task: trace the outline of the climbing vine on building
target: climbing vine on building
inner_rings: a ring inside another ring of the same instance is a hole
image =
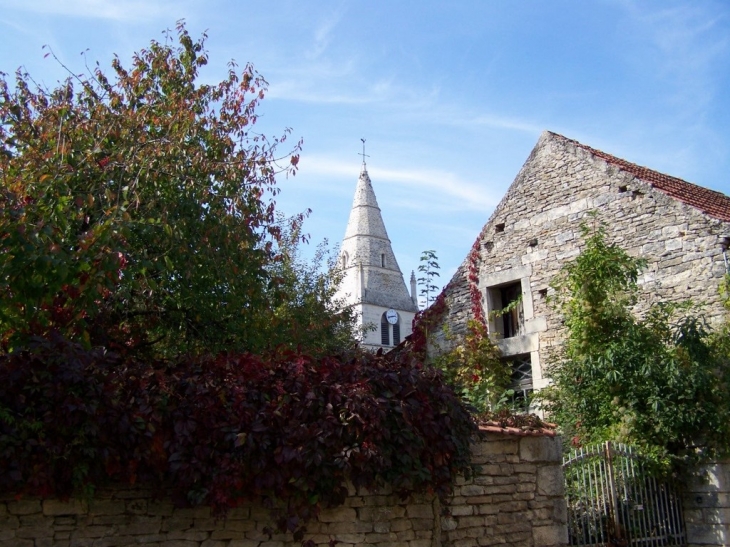
[[[457,339],[443,321],[448,311],[446,296],[449,290],[450,284],[439,294],[432,306],[416,315],[412,340],[412,350],[424,357],[429,349],[436,357],[431,359],[432,364],[441,370],[447,380],[477,414],[496,411],[507,402],[506,393],[510,378],[510,369],[501,358],[500,352],[489,336],[487,323],[482,304],[482,297],[478,286],[481,234],[473,245],[467,258],[466,275],[471,312],[463,338]],[[436,333],[444,336],[453,348],[445,352],[435,344]],[[445,332],[436,332],[437,329]]]

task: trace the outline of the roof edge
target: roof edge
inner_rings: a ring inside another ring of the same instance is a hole
[[[557,140],[574,146],[579,149],[583,150],[646,183],[670,197],[695,208],[712,217],[730,223],[730,197],[722,193],[646,167],[627,161],[551,131],[546,131],[541,134],[538,143],[545,138]]]

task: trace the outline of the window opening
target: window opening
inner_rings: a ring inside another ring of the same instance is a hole
[[[620,185],[618,189],[619,193],[623,193],[627,192],[628,188],[626,185],[622,185],[621,187]]]
[[[342,256],[342,267],[343,269],[347,267],[348,261],[348,255],[345,251]]]
[[[522,284],[520,280],[509,284],[489,287],[486,293],[490,333],[502,338],[509,338],[524,335],[524,312],[522,298]]]
[[[495,231],[496,233],[500,233],[504,232],[505,228],[505,224],[503,223],[496,224]]]
[[[512,400],[514,407],[527,411],[529,408],[529,398],[533,391],[533,383],[531,358],[529,354],[525,354],[516,356],[506,360],[511,369],[511,376],[509,389],[513,391]]]
[[[390,345],[389,324],[386,318],[384,313],[381,318],[381,345]]]
[[[399,322],[393,325],[393,345],[398,345],[400,342],[400,326]]]
[[[385,254],[383,253],[381,253],[381,267],[385,268]]]
[[[504,311],[502,314],[503,330],[503,334],[506,339],[520,334],[523,313],[522,308],[521,295],[522,297],[521,282],[516,284],[508,285],[500,288],[500,295]]]
[[[496,331],[504,338],[509,338],[521,335],[524,321],[524,315],[522,301],[522,297],[521,282],[518,282],[489,289],[491,303],[490,310]]]

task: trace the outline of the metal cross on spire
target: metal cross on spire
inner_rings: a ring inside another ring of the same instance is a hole
[[[363,158],[363,166],[365,169],[366,165],[366,157],[370,157],[369,155],[365,154],[365,145],[366,139],[362,138],[360,140],[362,141],[363,149],[363,150],[362,154],[358,153],[359,156],[360,154]]]

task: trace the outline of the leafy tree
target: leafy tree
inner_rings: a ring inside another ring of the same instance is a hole
[[[436,300],[437,292],[439,288],[435,283],[435,278],[440,276],[438,271],[440,267],[438,262],[438,258],[434,250],[427,250],[422,252],[420,259],[421,264],[417,267],[422,276],[417,279],[418,283],[421,287],[419,294],[423,299],[422,302],[423,307],[426,308]]]
[[[53,90],[37,86],[28,74],[18,71],[14,91],[8,85],[4,74],[0,75],[0,280],[0,333],[5,350],[17,345],[25,336],[55,331],[88,345],[103,345],[121,350],[170,355],[204,350],[237,349],[258,350],[269,345],[272,324],[270,314],[288,296],[270,270],[281,228],[275,221],[276,174],[295,174],[300,144],[283,154],[277,150],[288,134],[270,140],[254,130],[259,104],[268,88],[265,80],[248,64],[240,73],[232,62],[226,79],[216,84],[199,84],[199,72],[208,60],[203,37],[195,42],[179,23],[176,45],[172,36],[137,53],[128,69],[115,57],[110,77],[97,65],[87,76],[73,76]]]
[[[273,307],[268,328],[270,332],[269,349],[299,350],[305,349],[312,355],[336,354],[352,350],[359,335],[355,310],[345,302],[336,298],[337,289],[342,280],[342,272],[337,266],[337,254],[331,251],[326,240],[319,244],[311,260],[306,260],[301,256],[300,245],[307,239],[302,234],[302,216],[290,219],[279,213],[276,219],[281,231],[277,246],[277,259],[268,267],[268,271],[277,288],[277,305]]]
[[[617,245],[608,243],[604,229],[600,226],[590,230],[584,226],[585,247],[579,256],[565,267],[554,283],[558,304],[565,320],[566,336],[560,356],[547,373],[553,384],[537,395],[551,416],[576,445],[612,439],[632,443],[643,448],[658,461],[666,464],[679,458],[707,457],[728,452],[730,436],[730,378],[702,317],[691,303],[659,303],[651,306],[643,318],[632,314],[632,307],[638,300],[637,277],[646,262],[629,255]]]

